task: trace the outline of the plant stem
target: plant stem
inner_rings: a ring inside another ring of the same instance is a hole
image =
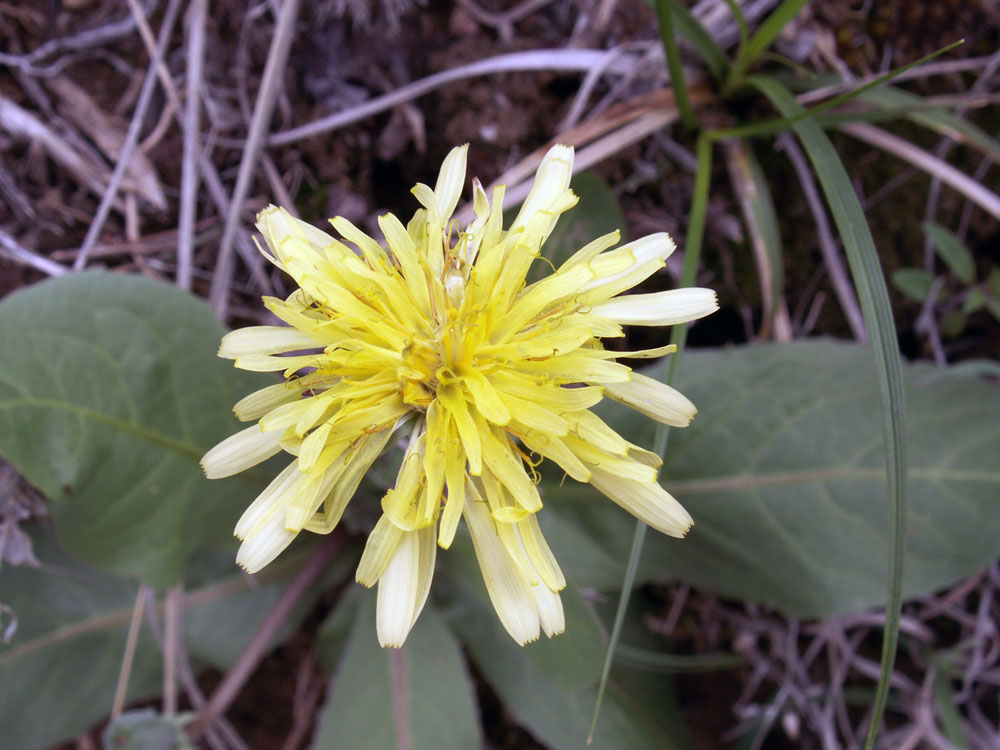
[[[112,723],[116,720],[122,712],[125,702],[130,674],[135,654],[143,609],[143,602],[147,586],[140,585],[137,592],[127,634],[125,648],[121,664],[110,716]]]

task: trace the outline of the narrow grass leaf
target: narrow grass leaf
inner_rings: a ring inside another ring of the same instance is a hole
[[[675,36],[673,17],[670,0],[656,0],[656,8],[660,32],[675,99],[683,124],[691,129],[697,128],[697,122],[688,96],[686,83],[681,63],[679,50]]]
[[[995,162],[1000,164],[1000,141],[972,123],[938,105],[932,105],[920,97],[898,88],[888,86],[878,89],[866,91],[857,97],[859,101],[876,106],[880,111],[906,115],[907,119],[967,146],[976,148]]]
[[[761,338],[768,338],[773,328],[775,316],[782,307],[784,276],[784,263],[777,218],[770,189],[765,175],[749,144],[739,138],[726,142],[726,152],[732,187],[739,203],[748,232],[760,280],[764,311],[764,319],[760,333]]]
[[[792,125],[815,170],[841,235],[871,341],[881,398],[882,425],[886,464],[890,546],[889,553],[889,577],[886,606],[886,620],[879,683],[876,694],[871,727],[866,743],[867,748],[873,747],[885,707],[898,639],[904,562],[906,518],[906,454],[903,395],[897,337],[884,276],[881,269],[876,248],[865,217],[846,170],[829,139],[815,120],[803,119]],[[768,98],[784,117],[796,117],[803,110],[788,90],[772,79],[754,76],[747,80]]]
[[[717,81],[721,81],[725,75],[727,64],[726,57],[722,49],[701,23],[694,17],[689,9],[677,0],[665,0],[671,12],[677,31],[685,37],[705,64],[711,74]]]
[[[793,124],[807,118],[816,117],[855,98],[868,91],[876,88],[907,71],[939,56],[962,44],[964,40],[959,40],[909,64],[896,69],[861,86],[808,109],[804,109],[799,106],[795,115],[788,117],[721,130],[713,131],[712,136],[716,141],[731,137],[752,137],[771,134],[788,130]],[[787,88],[777,79],[784,78],[779,74],[775,76],[768,76],[779,88]],[[865,119],[865,113],[859,113],[854,121]],[[753,76],[757,82],[765,76]]]
[[[712,141],[703,134],[699,137],[696,150],[697,160],[693,199],[689,218],[684,260],[680,282],[681,287],[693,286],[695,280],[706,222],[712,165]],[[620,635],[639,564],[645,537],[646,525],[637,520],[621,592],[597,690],[597,696],[588,736],[588,743],[594,737],[603,700]],[[673,327],[671,333],[671,343],[678,348],[671,358],[665,383],[670,384],[674,379],[686,340],[687,324]],[[653,450],[661,456],[665,453],[670,428],[660,423],[657,427]]]
[[[741,48],[736,60],[730,70],[726,88],[732,90],[741,84],[744,76],[751,66],[771,45],[778,35],[810,0],[785,0],[764,22]]]
[[[963,719],[956,705],[956,697],[950,683],[946,670],[937,672],[932,689],[935,704],[940,721],[941,733],[954,747],[959,748],[971,747],[963,725]]]

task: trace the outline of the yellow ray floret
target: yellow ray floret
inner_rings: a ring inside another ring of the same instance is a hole
[[[303,531],[332,532],[369,468],[394,440],[405,449],[394,486],[381,498],[382,515],[370,535],[356,573],[359,583],[378,586],[377,631],[381,645],[401,647],[428,597],[438,547],[449,548],[464,517],[490,597],[504,627],[519,644],[562,632],[565,625],[559,593],[566,581],[536,522],[541,503],[536,465],[547,458],[574,480],[587,482],[628,511],[665,534],[683,537],[693,521],[657,481],[660,457],[629,442],[590,411],[605,395],[667,425],[687,426],[696,409],[682,394],[615,361],[621,354],[604,349],[601,338],[624,336],[623,325],[672,325],[703,317],[718,308],[712,290],[691,288],[619,297],[663,267],[675,244],[666,234],[654,234],[616,248],[618,232],[590,241],[547,277],[528,285],[526,278],[561,214],[577,203],[569,186],[574,150],[556,145],[542,159],[533,186],[511,226],[503,230],[503,185],[493,190],[492,203],[477,180],[473,184],[475,220],[464,229],[451,221],[465,182],[466,145],[447,155],[434,186],[419,184],[412,191],[421,206],[406,225],[390,213],[379,218],[384,245],[341,216],[330,221],[340,240],[271,205],[258,215],[262,253],[298,285],[286,299],[264,298],[264,304],[285,326],[254,326],[226,334],[218,352],[244,370],[281,373],[283,381],[244,397],[233,411],[251,426],[218,444],[201,461],[209,478],[233,475],[284,451],[293,459],[244,512],[234,531],[242,542],[236,561],[253,574],[269,563]],[[673,346],[624,354],[651,359],[672,353]]]

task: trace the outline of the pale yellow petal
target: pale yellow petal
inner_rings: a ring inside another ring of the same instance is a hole
[[[233,408],[234,414],[242,421],[250,421],[259,419],[277,407],[301,399],[301,389],[297,387],[294,382],[283,381],[274,385],[263,388],[250,394],[239,401]]]
[[[260,424],[255,424],[225,439],[207,452],[201,459],[201,465],[207,477],[213,479],[231,476],[263,462],[280,451],[280,433],[262,432]]]
[[[314,349],[321,346],[312,336],[296,328],[284,326],[252,326],[231,331],[223,337],[218,353],[219,357],[229,359],[250,355],[268,355],[306,349]]]
[[[379,581],[396,552],[397,548],[405,533],[395,525],[387,515],[383,514],[368,537],[363,553],[356,572],[356,578],[357,582],[367,587],[371,587]]]
[[[719,309],[716,294],[713,290],[695,287],[677,289],[654,293],[619,296],[593,305],[592,312],[625,325],[665,326],[680,324],[702,318]]]
[[[513,234],[523,229],[540,213],[546,214],[544,222],[540,229],[542,239],[547,238],[556,222],[557,216],[549,216],[569,191],[569,186],[573,171],[574,152],[572,146],[556,145],[549,149],[538,168],[532,187],[515,219],[508,230],[508,234]]]
[[[442,164],[434,190],[438,210],[442,218],[446,220],[451,217],[460,198],[465,181],[466,163],[468,148],[468,144],[464,144],[451,150]]]
[[[470,483],[467,488],[469,496],[463,512],[473,543],[476,555],[490,599],[503,626],[515,641],[522,645],[538,639],[540,631],[538,604],[534,594],[498,537],[495,530],[493,521],[474,485]]]
[[[677,390],[652,378],[633,372],[631,381],[624,383],[606,384],[605,393],[609,398],[627,405],[645,415],[665,424],[677,427],[687,427],[698,411],[693,403]]]
[[[591,481],[592,485],[635,517],[662,533],[676,537],[683,537],[694,523],[690,515],[679,502],[656,482],[639,482],[623,478],[597,467],[593,467]]]

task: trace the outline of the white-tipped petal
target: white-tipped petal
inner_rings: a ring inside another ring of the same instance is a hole
[[[587,292],[611,286],[616,287],[630,288],[642,281],[663,265],[664,260],[672,254],[677,247],[671,237],[665,233],[656,233],[631,242],[597,256],[590,264],[597,271],[595,278],[582,287],[580,291]],[[611,269],[611,273],[601,273],[600,270],[606,266]],[[616,260],[628,258],[626,263],[619,265]]]
[[[356,574],[357,582],[367,587],[375,585],[384,573],[395,553],[403,536],[404,532],[395,525],[387,515],[383,514],[368,537]]]
[[[687,427],[698,411],[693,403],[679,391],[652,378],[633,372],[631,382],[607,384],[604,392],[607,397],[627,405],[645,415],[665,424],[676,427]]]
[[[597,489],[638,519],[662,533],[676,537],[683,537],[694,523],[684,507],[656,482],[640,482],[620,477],[596,466],[592,468],[591,484]]]
[[[379,581],[377,601],[376,627],[378,639],[381,646],[401,647],[412,625],[412,617],[418,585],[419,545],[416,532],[407,532],[402,535],[394,553]]]
[[[508,234],[512,234],[528,225],[539,212],[552,212],[568,208],[566,201],[573,169],[574,151],[572,147],[564,145],[556,145],[549,149],[538,168],[533,185],[516,218],[508,230]],[[553,215],[546,225],[541,228],[541,237],[546,239],[555,225],[558,215]]]
[[[560,594],[550,591],[544,584],[531,587],[536,599],[541,627],[545,634],[550,638],[563,633],[565,629],[565,619]]]
[[[251,326],[229,332],[222,339],[218,353],[219,357],[229,359],[251,355],[270,355],[305,349],[315,349],[323,345],[307,333],[288,326]]]
[[[471,535],[477,558],[492,603],[503,626],[515,641],[522,645],[539,638],[540,624],[537,600],[531,586],[526,581],[497,535],[493,522],[485,503],[472,483],[467,486],[468,496],[463,513]]]
[[[294,461],[279,473],[246,509],[237,523],[233,533],[239,538],[244,540],[251,535],[255,527],[261,524],[272,514],[278,513],[284,519],[284,507],[287,503],[288,494],[293,492],[307,477],[298,470],[297,461]]]
[[[301,390],[292,383],[285,381],[256,391],[241,399],[233,408],[234,414],[242,421],[250,421],[259,419],[280,405],[298,400],[301,396]]]
[[[287,530],[284,524],[284,513],[273,513],[264,523],[257,526],[249,536],[242,543],[237,553],[236,562],[248,572],[252,574],[257,572],[276,558],[296,537],[298,533]]]
[[[257,423],[222,441],[207,452],[201,459],[201,465],[207,477],[213,479],[231,476],[266,460],[280,451],[280,433],[263,432]]]
[[[630,325],[662,326],[675,325],[704,317],[719,309],[716,294],[713,290],[705,288],[682,288],[649,294],[639,294],[616,297],[593,305],[592,312],[621,324]]]
[[[394,554],[379,581],[377,601],[376,628],[380,646],[398,648],[402,646],[426,601],[433,573],[436,551],[435,536],[433,526],[414,531],[404,532]]]
[[[438,210],[442,219],[446,220],[453,214],[461,195],[465,179],[468,144],[464,144],[451,150],[442,164],[434,190]]]
[[[319,249],[335,242],[333,238],[305,222],[296,219],[285,209],[270,205],[258,213],[256,226],[265,239],[266,243],[275,254],[273,259],[258,245],[262,253],[272,261],[277,260],[280,266],[297,255],[308,257],[319,254]]]

